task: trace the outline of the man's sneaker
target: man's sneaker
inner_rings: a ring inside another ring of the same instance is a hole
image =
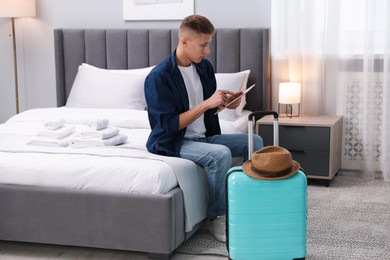
[[[211,235],[217,240],[221,242],[226,242],[226,218],[224,214],[223,216],[219,216],[213,220],[209,223],[208,229]]]

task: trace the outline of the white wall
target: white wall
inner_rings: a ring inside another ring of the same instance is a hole
[[[181,21],[124,21],[122,13],[122,0],[36,0],[37,10],[37,18],[22,18],[16,19],[17,56],[19,80],[19,102],[21,111],[33,108],[56,106],[54,55],[53,29],[58,28],[177,28]],[[271,27],[271,0],[195,0],[195,13],[207,16],[217,28],[226,27],[234,28],[243,27]],[[0,17],[0,123],[15,114],[15,101],[12,44],[12,40],[10,36],[11,26],[10,19]]]

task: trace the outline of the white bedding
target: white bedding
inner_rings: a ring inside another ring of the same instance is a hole
[[[222,134],[233,134],[246,133],[248,129],[248,115],[252,112],[247,110],[243,110],[240,117],[236,116],[228,119],[219,119],[220,123],[221,129]]]
[[[191,231],[194,225],[206,217],[207,209],[207,192],[198,192],[206,190],[206,175],[202,169],[191,161],[179,158],[160,156],[147,152],[145,145],[150,129],[146,111],[125,109],[97,109],[60,107],[56,108],[32,109],[19,114],[11,118],[4,124],[0,125],[0,183],[37,186],[122,192],[133,192],[147,194],[162,194],[166,193],[178,185],[183,191],[186,215],[186,231]],[[45,122],[64,118],[67,125],[75,126],[75,132],[85,130],[87,122],[99,118],[109,118],[110,126],[118,127],[121,133],[128,136],[127,142],[123,145],[112,147],[108,146],[104,147],[77,148],[69,147],[52,147],[25,145],[36,137],[37,133],[45,129]],[[221,119],[221,126],[223,133],[236,133],[240,132],[240,118],[230,122]],[[244,111],[243,116],[245,124],[241,124],[246,126],[246,117]]]

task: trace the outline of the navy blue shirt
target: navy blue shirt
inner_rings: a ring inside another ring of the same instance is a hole
[[[179,115],[189,109],[189,101],[185,84],[182,76],[175,60],[175,51],[168,57],[154,68],[147,77],[145,81],[145,94],[147,106],[149,122],[152,130],[150,135],[146,144],[148,151],[156,154],[179,157],[182,140],[185,134],[186,128],[179,131]],[[204,100],[212,96],[216,89],[216,83],[214,71],[212,65],[207,59],[203,59],[200,63],[194,64],[202,82]],[[218,117],[215,113],[217,108],[207,110],[204,114],[204,121],[206,129],[206,137],[221,133]]]

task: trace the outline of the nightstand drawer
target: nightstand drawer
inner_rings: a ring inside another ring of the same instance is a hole
[[[290,151],[292,156],[295,161],[299,162],[301,167],[306,171],[304,172],[308,175],[323,176],[328,176],[329,172],[329,154],[328,152],[324,152],[308,151],[301,152],[293,151],[294,150]]]
[[[279,145],[284,147],[289,150],[304,151],[321,151],[328,152],[329,148],[330,128],[326,127],[296,126],[285,126],[279,125]],[[265,125],[261,124],[259,127],[259,133],[262,137],[264,141],[264,145],[272,145],[273,135],[273,125]]]

